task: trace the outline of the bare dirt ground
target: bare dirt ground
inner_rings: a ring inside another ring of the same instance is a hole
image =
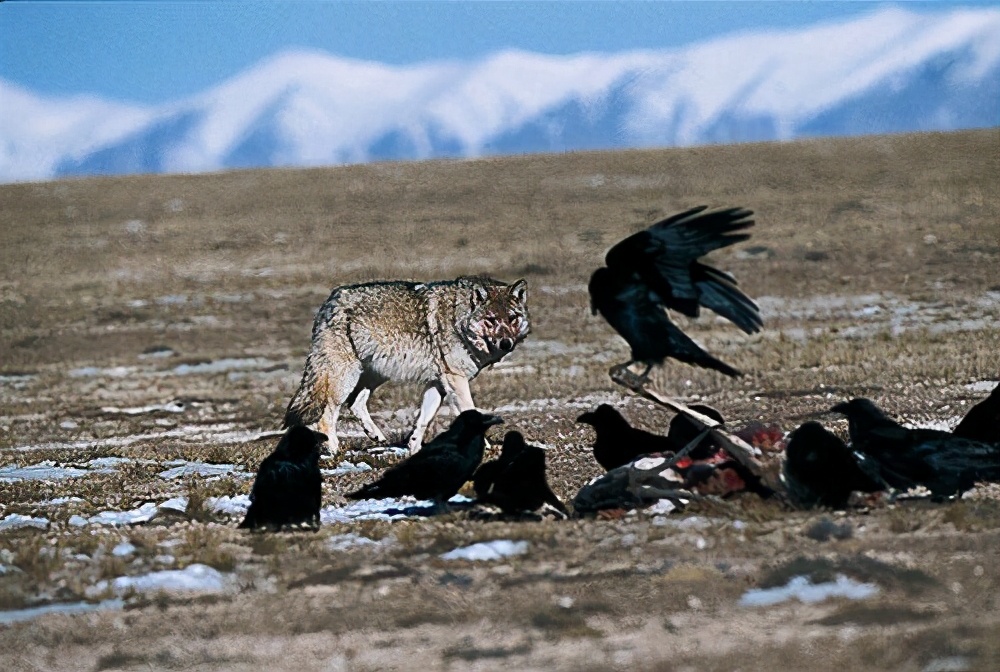
[[[789,429],[840,400],[863,394],[912,424],[949,427],[1000,378],[1000,130],[703,148],[186,176],[111,178],[0,186],[0,522],[0,654],[4,670],[274,669],[305,670],[668,670],[803,669],[1000,670],[1000,490],[980,486],[956,504],[936,505],[917,500],[846,513],[796,511],[750,497],[694,505],[678,515],[635,514],[620,520],[485,521],[465,511],[429,519],[331,521],[315,534],[249,535],[219,503],[249,492],[253,471],[276,439],[254,440],[260,431],[276,430],[300,374],[314,312],[336,284],[379,278],[444,279],[471,272],[528,281],[533,332],[504,363],[472,382],[476,402],[548,449],[550,482],[564,500],[600,470],[589,453],[591,430],[573,422],[581,411],[609,400],[644,428],[663,429],[671,416],[611,383],[607,367],[627,358],[627,347],[588,307],[586,281],[610,244],[667,213],[700,204],[748,206],[758,214],[753,240],[715,256],[762,305],[766,331],[752,338],[708,315],[687,328],[714,353],[748,373],[738,381],[670,362],[654,379],[664,393],[717,406],[735,429],[756,419]],[[357,425],[345,420],[347,453],[325,463],[324,503],[340,508],[343,494],[396,458],[369,452]],[[782,586],[798,575],[820,584],[840,576],[875,588],[871,596],[749,607],[741,601],[750,589]],[[416,415],[419,389],[389,385],[371,403],[376,419],[401,438]],[[121,578],[194,567],[204,573],[198,591],[146,590]],[[527,541],[525,553],[492,561],[445,560],[443,552],[489,540]],[[177,513],[155,506],[180,495],[188,499]],[[823,535],[822,519],[835,520],[837,535]],[[843,433],[842,421],[825,415],[822,422]],[[64,613],[24,611],[59,604]]]

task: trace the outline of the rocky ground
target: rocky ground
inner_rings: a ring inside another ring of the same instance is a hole
[[[445,279],[468,271],[528,280],[533,332],[506,361],[472,382],[476,401],[547,450],[551,487],[567,502],[599,469],[589,452],[593,434],[574,417],[604,401],[614,404],[639,426],[662,431],[671,415],[610,382],[608,367],[627,358],[627,346],[587,308],[586,279],[611,243],[672,211],[700,203],[749,206],[759,214],[753,240],[715,257],[761,305],[766,330],[751,338],[710,315],[685,327],[714,353],[748,373],[738,381],[671,362],[654,376],[655,387],[684,401],[711,403],[737,428],[758,421],[790,429],[811,417],[844,434],[839,417],[817,415],[845,397],[867,395],[908,424],[949,428],[1000,380],[1000,135],[995,131],[709,148],[190,176],[117,178],[0,186],[0,577],[0,659],[7,670],[247,669],[250,665],[299,670],[474,669],[816,669],[987,670],[1000,666],[1000,487],[983,485],[950,505],[915,499],[850,512],[802,511],[751,496],[695,503],[682,513],[642,512],[616,519],[506,521],[466,510],[429,518],[406,514],[404,502],[349,504],[342,496],[399,458],[394,450],[371,446],[355,423],[343,422],[345,452],[324,461],[324,524],[318,533],[252,535],[236,529],[257,464],[273,447],[283,408],[298,381],[314,312],[335,284],[373,278]],[[415,419],[419,389],[389,384],[371,399],[375,419],[400,440]]]

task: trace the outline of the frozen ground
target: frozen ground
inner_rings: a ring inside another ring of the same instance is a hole
[[[940,506],[919,498],[849,512],[799,511],[751,497],[693,502],[682,511],[663,505],[614,519],[508,520],[460,501],[444,515],[415,500],[347,501],[344,496],[402,457],[397,447],[371,445],[348,411],[342,415],[342,454],[323,459],[323,524],[317,533],[250,534],[238,529],[258,463],[274,448],[283,411],[299,379],[315,311],[336,283],[388,278],[437,279],[475,272],[528,281],[533,334],[506,360],[471,383],[476,402],[507,421],[491,435],[494,455],[504,430],[517,429],[546,450],[550,484],[565,502],[600,471],[589,451],[594,434],[574,418],[601,403],[615,403],[637,426],[662,431],[671,416],[609,382],[607,369],[628,357],[625,345],[587,308],[586,279],[612,242],[669,212],[702,202],[746,204],[759,212],[750,254],[720,253],[716,262],[761,301],[766,330],[750,338],[707,314],[685,327],[714,353],[747,373],[736,380],[670,362],[653,380],[665,394],[715,405],[735,429],[759,421],[790,429],[811,418],[844,435],[843,419],[822,413],[842,399],[863,394],[911,426],[949,428],[997,383],[1000,346],[1000,201],[992,132],[722,148],[298,171],[236,172],[214,176],[93,180],[0,187],[0,508],[0,666],[5,670],[281,669],[308,670],[566,670],[899,669],[1000,669],[1000,485],[980,485],[959,502]],[[416,418],[420,389],[391,383],[372,395],[372,417],[398,445]],[[609,177],[602,187],[577,186],[598,173]]]

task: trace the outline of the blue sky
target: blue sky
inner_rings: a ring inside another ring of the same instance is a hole
[[[867,13],[888,3],[866,2],[572,2],[360,2],[326,3],[315,0],[225,1],[107,0],[103,2],[67,2],[36,0],[8,0],[0,3],[0,77],[47,96],[86,93],[138,103],[158,103],[199,92],[275,53],[291,49],[319,49],[341,56],[399,64],[436,59],[471,59],[510,47],[553,54],[673,47],[736,31],[791,27]],[[907,9],[923,11],[1000,4],[996,2],[905,2]]]

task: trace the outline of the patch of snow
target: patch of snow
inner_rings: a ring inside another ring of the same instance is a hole
[[[422,511],[430,510],[434,505],[432,501],[407,498],[386,498],[382,499],[370,499],[354,501],[344,506],[328,506],[321,509],[320,516],[322,524],[341,523],[357,520],[385,520],[389,521],[419,517]],[[449,500],[450,503],[470,503],[472,499],[460,495],[456,495]]]
[[[201,462],[190,462],[182,460],[172,460],[163,464],[168,465],[178,465],[159,473],[160,477],[167,480],[173,480],[181,477],[192,476],[217,477],[230,474],[239,477],[252,477],[253,474],[234,471],[238,468],[232,464],[213,464]]]
[[[950,432],[954,426],[956,426],[960,418],[956,416],[949,419],[930,419],[917,422],[906,422],[902,423],[905,427],[917,429],[931,429],[941,431]]]
[[[169,358],[176,354],[176,352],[170,348],[166,347],[161,348],[155,348],[142,353],[137,356],[139,360]]]
[[[68,524],[73,527],[83,527],[89,525],[89,520],[83,516],[74,514],[68,519]]]
[[[0,625],[8,625],[14,623],[32,620],[41,616],[54,613],[73,614],[104,610],[120,609],[125,605],[121,599],[112,599],[96,603],[81,602],[69,603],[51,604],[23,609],[0,611]]]
[[[69,370],[69,377],[92,377],[103,376],[115,378],[121,378],[132,374],[136,372],[136,367],[129,367],[120,366],[116,367],[105,368],[93,367],[85,367]]]
[[[188,503],[188,498],[184,496],[177,496],[169,499],[159,504],[158,509],[166,511],[182,513],[182,514],[186,512]]]
[[[151,413],[161,411],[172,413],[182,413],[185,409],[185,405],[181,402],[175,401],[172,401],[161,404],[155,404],[138,407],[121,408],[112,406],[102,407],[101,411],[105,413],[129,415],[135,415]]]
[[[492,561],[526,553],[529,546],[528,541],[495,540],[488,542],[482,542],[463,547],[457,548],[441,555],[441,559],[448,560]]]
[[[984,380],[968,384],[964,386],[967,390],[978,392],[992,392],[1000,383],[998,380]]]
[[[320,517],[322,524],[349,522],[356,520],[368,520],[372,519],[387,520],[397,520],[411,517],[403,511],[410,508],[434,506],[432,502],[419,500],[407,500],[395,498],[386,498],[370,500],[358,500],[341,507],[329,506],[321,508]]]
[[[354,548],[361,547],[378,546],[382,543],[354,533],[346,533],[333,536],[329,538],[326,545],[329,550],[334,551],[343,551]]]
[[[817,584],[811,584],[806,576],[794,576],[785,586],[763,589],[752,589],[743,594],[739,602],[741,606],[769,606],[793,599],[806,603],[820,602],[832,597],[845,597],[849,599],[864,599],[875,595],[879,589],[875,584],[859,583],[839,573],[834,581]]]
[[[245,514],[250,505],[250,499],[248,495],[242,494],[241,495],[229,496],[228,495],[208,498],[206,504],[213,512],[235,516]]]
[[[30,527],[44,530],[48,528],[50,524],[49,520],[45,518],[28,516],[12,513],[7,516],[2,520],[0,520],[0,531],[5,531],[18,529],[22,529]]]
[[[129,542],[121,542],[112,549],[112,555],[119,557],[128,557],[134,554],[137,550],[135,546]]]
[[[120,511],[104,510],[86,520],[90,524],[117,526],[138,524],[147,522],[152,519],[159,507],[153,503],[144,503],[139,508],[127,511]],[[72,517],[69,524],[74,524]]]
[[[355,464],[348,461],[341,461],[335,469],[322,469],[321,472],[324,475],[337,475],[351,473],[357,473],[371,471],[372,467],[368,464],[364,462],[359,462]]]
[[[88,591],[91,594],[101,594],[110,587],[116,595],[120,596],[132,591],[139,592],[165,591],[170,592],[223,592],[232,585],[231,576],[224,575],[217,570],[204,564],[192,564],[181,570],[162,570],[139,576],[123,576],[110,581],[101,581]]]
[[[109,437],[103,439],[62,442],[51,442],[18,446],[13,449],[25,452],[37,450],[61,450],[96,449],[128,446],[146,440],[161,440],[169,438],[179,438],[191,443],[225,444],[242,443],[255,440],[260,433],[256,431],[233,431],[234,423],[215,423],[206,425],[186,425],[161,432]]]
[[[135,460],[128,458],[110,456],[108,457],[93,458],[84,465],[90,470],[96,471],[98,473],[111,473],[117,468],[123,464],[133,463]],[[142,463],[149,464],[154,462],[151,460],[143,460]]]
[[[35,481],[57,480],[80,477],[88,474],[87,470],[70,467],[57,466],[53,461],[43,461],[43,462],[23,467],[12,465],[0,468],[0,482],[16,482],[24,480]]]
[[[79,425],[76,421],[70,420],[67,420],[60,422],[59,427],[63,429],[75,429],[79,427]]]
[[[79,497],[73,496],[64,496],[42,501],[37,503],[38,506],[58,506],[66,504],[84,502],[85,500]]]
[[[241,369],[268,368],[278,365],[278,363],[265,358],[227,358],[209,362],[194,364],[182,364],[175,367],[170,371],[175,375],[196,375],[221,373]]]

